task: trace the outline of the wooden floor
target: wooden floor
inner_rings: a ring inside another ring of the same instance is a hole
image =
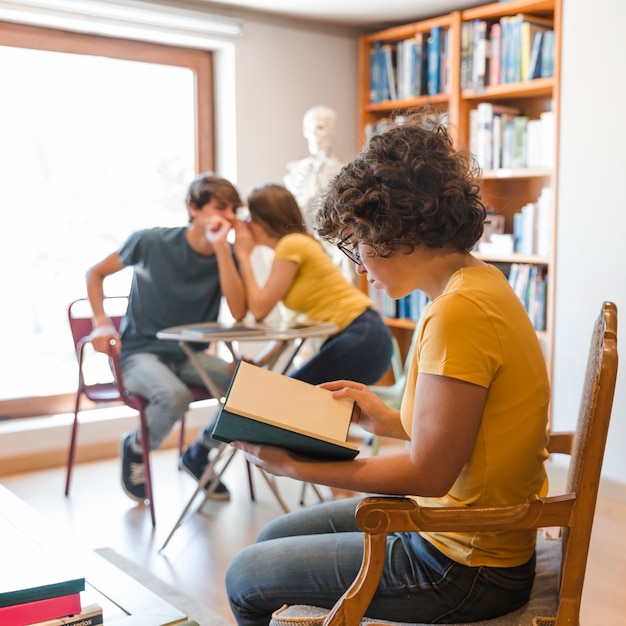
[[[154,575],[179,589],[192,599],[204,603],[234,624],[225,595],[223,581],[225,568],[233,555],[253,540],[258,530],[269,520],[281,513],[281,509],[258,473],[254,472],[257,496],[255,503],[250,500],[243,456],[239,453],[227,471],[225,481],[231,489],[232,499],[227,503],[209,502],[178,529],[163,552],[158,552],[195,487],[189,475],[177,470],[177,458],[174,449],[153,453],[153,465],[157,526],[152,530],[148,508],[136,505],[125,496],[119,484],[119,463],[117,459],[76,465],[70,498],[64,496],[64,468],[0,477],[0,482],[43,515],[50,523],[71,534],[80,543],[88,548],[109,547],[148,570]],[[585,626],[626,626],[626,594],[623,589],[626,576],[626,504],[602,498],[598,505],[585,586],[581,622]],[[279,479],[280,490],[290,508],[299,508],[300,484],[288,479]],[[314,494],[307,490],[307,505],[315,501]]]

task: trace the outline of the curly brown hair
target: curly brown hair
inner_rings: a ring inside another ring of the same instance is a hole
[[[371,246],[374,255],[388,257],[401,248],[408,253],[420,246],[436,249],[445,247],[470,252],[483,233],[486,211],[477,180],[481,173],[470,155],[456,149],[439,112],[425,108],[411,111],[386,131],[374,136],[364,150],[335,177],[323,199],[317,217],[316,229],[320,236],[334,243],[350,238]]]

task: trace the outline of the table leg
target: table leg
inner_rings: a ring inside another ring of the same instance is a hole
[[[289,509],[286,505],[279,492],[274,476],[270,475],[261,468],[257,468],[266,482],[268,486],[273,493],[277,501],[285,513],[289,513]]]
[[[166,547],[174,533],[178,529],[182,523],[197,496],[200,492],[204,491],[204,497],[202,502],[196,511],[202,507],[208,498],[215,490],[220,482],[220,478],[232,460],[237,450],[233,448],[230,450],[230,454],[223,466],[219,471],[215,471],[215,467],[217,463],[223,455],[226,449],[226,444],[221,444],[213,460],[208,464],[200,477],[196,488],[186,505],[159,551],[160,552]],[[208,485],[208,490],[204,488]]]
[[[208,485],[208,489],[204,491],[204,498],[197,510],[202,507],[211,494],[218,486],[221,477],[236,454],[237,449],[232,449],[228,458],[219,472],[214,471],[215,465],[225,451],[226,444],[221,444],[215,457],[207,466],[200,477],[196,488],[166,539],[158,552],[162,552],[168,544],[175,531],[179,528],[196,498],[199,493]],[[179,341],[180,346],[196,369],[202,381],[217,401],[222,407],[224,391],[217,387],[202,367],[195,353],[185,341]],[[274,476],[269,476],[262,468],[257,468],[285,513],[290,512],[278,490]],[[284,368],[282,373],[286,372],[305,341],[301,340]],[[283,353],[289,343],[285,342],[280,354]]]
[[[222,405],[222,399],[224,395],[224,390],[220,389],[211,379],[206,372],[199,361],[195,353],[185,341],[180,341],[179,344],[195,368],[203,383],[216,400]]]

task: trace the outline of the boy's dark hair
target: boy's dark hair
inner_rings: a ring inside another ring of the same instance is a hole
[[[387,257],[401,248],[408,253],[420,246],[436,249],[446,247],[470,252],[483,233],[486,211],[477,181],[480,172],[470,155],[456,149],[439,113],[430,109],[417,109],[398,119],[390,129],[373,137],[361,153],[341,170],[332,182],[322,202],[317,217],[317,233],[334,244],[349,236],[372,247],[374,255]]]
[[[226,203],[231,204],[236,208],[242,207],[243,203],[239,193],[232,183],[225,179],[218,176],[211,172],[204,172],[197,175],[190,184],[187,193],[185,201],[188,209],[193,204],[198,210],[214,199],[218,199]]]

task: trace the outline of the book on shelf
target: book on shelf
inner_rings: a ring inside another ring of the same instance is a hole
[[[51,619],[30,624],[29,626],[98,626],[103,624],[103,611],[101,606],[95,602],[86,606],[78,613],[59,618]]]
[[[514,129],[513,143],[512,168],[523,168],[526,166],[527,158],[527,146],[526,139],[527,127],[529,119],[528,116],[518,115],[513,120],[513,131]]]
[[[440,66],[441,28],[438,26],[433,26],[428,37],[428,57],[427,90],[428,95],[436,95],[440,93]]]
[[[540,168],[543,166],[542,143],[542,125],[540,119],[529,119],[526,132],[526,146],[527,144],[526,157],[527,155],[525,166],[529,168]]]
[[[532,44],[529,62],[527,72],[525,76],[526,80],[532,80],[541,76],[541,52],[543,33],[540,31],[536,31]]]
[[[380,51],[381,43],[377,40],[370,52],[370,89],[369,96],[370,102],[375,103],[379,102],[381,94],[380,77]]]
[[[556,117],[553,110],[541,112],[539,117],[541,122],[541,153],[542,155],[541,166],[545,168],[552,168],[555,166],[556,144]]]
[[[541,49],[541,63],[540,76],[543,78],[553,77],[554,73],[555,38],[555,31],[546,31],[543,35]]]
[[[501,48],[501,25],[498,21],[491,25],[489,35],[490,56],[489,59],[489,74],[488,85],[498,85],[500,82],[500,70]]]
[[[453,72],[452,65],[452,59],[453,33],[450,28],[444,28],[442,31],[440,41],[440,92],[443,93],[450,94],[452,90],[452,76]]]
[[[56,596],[39,600],[7,605],[0,607],[0,623],[3,626],[24,626],[24,625],[78,613],[81,611],[81,601],[80,592],[76,592],[69,594]]]
[[[224,404],[220,409],[212,435],[217,440],[228,443],[239,440],[282,447],[302,455],[321,460],[352,460],[358,453],[358,445],[347,441],[354,405],[353,401],[335,399],[329,390],[241,361],[238,365],[226,395]]]
[[[489,57],[488,53],[487,44],[488,25],[486,21],[478,19],[474,21],[473,36],[473,48],[472,67],[471,88],[475,91],[481,91],[486,87],[488,80],[488,61]]]
[[[415,73],[414,96],[427,95],[428,58],[428,38],[421,32],[415,34]]]
[[[389,44],[381,46],[382,64],[381,79],[383,82],[383,94],[382,101],[389,100],[394,101],[398,99],[396,83],[396,65],[395,61],[396,55],[395,47]]]
[[[461,29],[460,74],[460,86],[461,90],[468,90],[472,88],[473,35],[474,21],[462,22]]]
[[[411,98],[420,94],[416,92],[417,54],[418,56],[417,41],[415,36],[398,42],[396,49],[397,69],[396,68],[397,88],[397,93],[398,99],[403,100]]]

